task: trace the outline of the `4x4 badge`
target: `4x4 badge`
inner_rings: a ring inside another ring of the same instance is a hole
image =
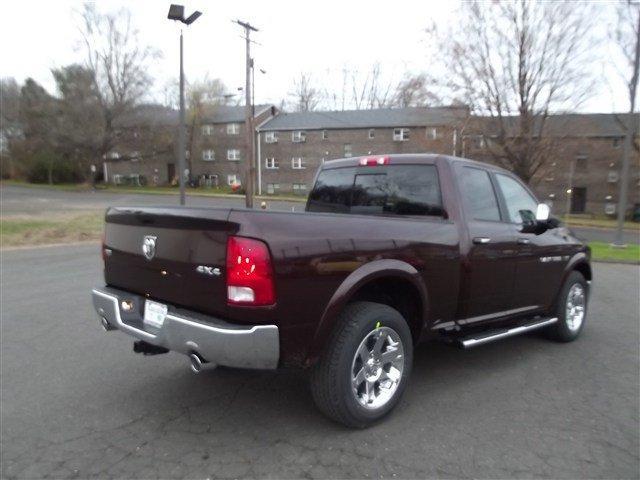
[[[144,255],[147,260],[151,260],[155,256],[156,250],[156,241],[157,237],[148,235],[144,237],[142,247],[142,251]]]

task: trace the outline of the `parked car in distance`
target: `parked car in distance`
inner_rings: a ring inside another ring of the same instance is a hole
[[[105,286],[93,290],[93,302],[105,330],[119,329],[135,338],[134,351],[149,355],[175,351],[188,355],[194,372],[213,365],[270,370],[293,366],[308,369],[313,397],[323,413],[347,426],[364,427],[382,418],[397,404],[408,383],[416,343],[435,338],[466,348],[537,329],[560,342],[576,340],[584,326],[592,274],[589,249],[549,214],[549,207],[539,203],[527,186],[509,172],[487,164],[442,155],[420,154],[347,158],[322,164],[303,213],[225,208],[167,207],[108,208],[103,246]]]

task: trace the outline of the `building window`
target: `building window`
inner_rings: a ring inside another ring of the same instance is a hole
[[[352,145],[350,144],[344,144],[344,156],[345,158],[350,157],[352,157]]]
[[[305,165],[304,161],[302,157],[293,157],[292,160],[292,168],[295,169],[302,169],[306,168]]]
[[[426,128],[426,138],[430,140],[434,140],[437,139],[437,128],[433,127],[430,127]]]
[[[576,171],[586,171],[587,169],[588,163],[587,165],[588,156],[585,154],[577,154],[575,158],[575,167]]]
[[[270,144],[273,143],[277,143],[278,140],[276,132],[266,132],[264,136],[265,142],[266,143]]]
[[[202,128],[202,135],[205,136],[210,136],[214,134],[214,126],[212,125],[203,125]]]
[[[292,142],[295,143],[302,143],[306,141],[306,132],[302,131],[296,131],[292,132]]]
[[[268,183],[267,186],[267,193],[270,194],[275,194],[278,189],[279,191],[280,185],[277,183]]]
[[[620,148],[621,144],[622,143],[620,138],[614,138],[612,142],[613,144],[613,148]]]
[[[141,155],[139,151],[133,151],[132,153],[131,151],[130,157],[131,161],[136,162],[141,160]]]
[[[241,183],[238,178],[237,174],[228,174],[227,177],[227,184],[230,186],[236,185],[240,185]]]
[[[238,149],[228,149],[227,152],[227,160],[234,161],[239,161],[240,159],[240,150]]]
[[[306,194],[307,192],[307,185],[304,183],[293,183],[293,193],[298,194]]]
[[[265,168],[268,169],[278,169],[279,167],[279,163],[277,159],[272,157],[270,158],[266,158],[265,161]]]
[[[368,139],[374,139],[375,137],[375,130],[373,129],[369,129],[368,132]]]
[[[227,135],[238,135],[240,132],[240,124],[238,123],[229,123],[231,124],[227,124],[226,129]]]
[[[393,140],[396,141],[407,141],[409,138],[409,129],[407,128],[395,128],[393,132]]]
[[[202,151],[202,160],[207,161],[214,161],[215,159],[215,155],[214,150],[208,149]]]
[[[607,181],[610,183],[614,183],[618,182],[619,176],[617,171],[610,171],[608,172]]]
[[[324,140],[328,139],[328,134],[327,130],[323,130],[322,133],[322,139]]]

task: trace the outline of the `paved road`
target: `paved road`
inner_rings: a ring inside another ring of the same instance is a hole
[[[260,477],[277,478],[465,478],[637,478],[639,474],[639,322],[638,299],[640,267],[597,264],[589,324],[577,343],[557,344],[535,335],[513,338],[465,352],[440,344],[427,344],[417,349],[412,380],[396,412],[383,423],[364,431],[350,431],[324,418],[314,407],[303,376],[289,373],[262,373],[219,368],[197,376],[188,371],[186,358],[175,353],[146,358],[132,353],[130,338],[119,332],[102,333],[89,301],[89,287],[101,283],[101,267],[96,246],[90,245],[2,252],[1,305],[1,368],[2,478],[78,478],[99,477],[150,478]]]
[[[1,211],[3,215],[44,213],[49,212],[67,212],[76,210],[99,209],[105,209],[109,206],[140,205],[175,205],[179,199],[174,195],[162,195],[134,194],[107,192],[71,192],[52,189],[12,186],[2,186],[1,193]],[[187,200],[188,205],[203,206],[209,206],[244,207],[244,198],[228,198],[191,196]],[[588,241],[596,241],[611,242],[614,238],[614,232],[610,230],[594,228],[581,228],[572,228],[578,236]],[[304,204],[299,202],[275,201],[268,201],[269,208],[289,211],[293,208],[297,211],[304,210]],[[640,243],[640,231],[625,231],[624,235],[626,243]]]
[[[1,189],[2,209],[2,215],[27,214],[34,214],[52,212],[68,212],[76,210],[99,209],[105,209],[110,206],[141,205],[178,205],[178,196],[166,194],[137,194],[97,191],[79,192],[42,188],[3,185]],[[195,206],[213,206],[244,207],[244,197],[232,198],[219,197],[187,196],[187,204]],[[304,202],[268,201],[270,209],[290,210],[293,206],[298,212],[304,209]]]

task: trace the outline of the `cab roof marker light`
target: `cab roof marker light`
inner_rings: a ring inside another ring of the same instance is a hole
[[[385,165],[389,164],[389,160],[390,160],[389,156],[381,156],[377,157],[369,157],[361,158],[358,163],[362,166],[368,166]]]

